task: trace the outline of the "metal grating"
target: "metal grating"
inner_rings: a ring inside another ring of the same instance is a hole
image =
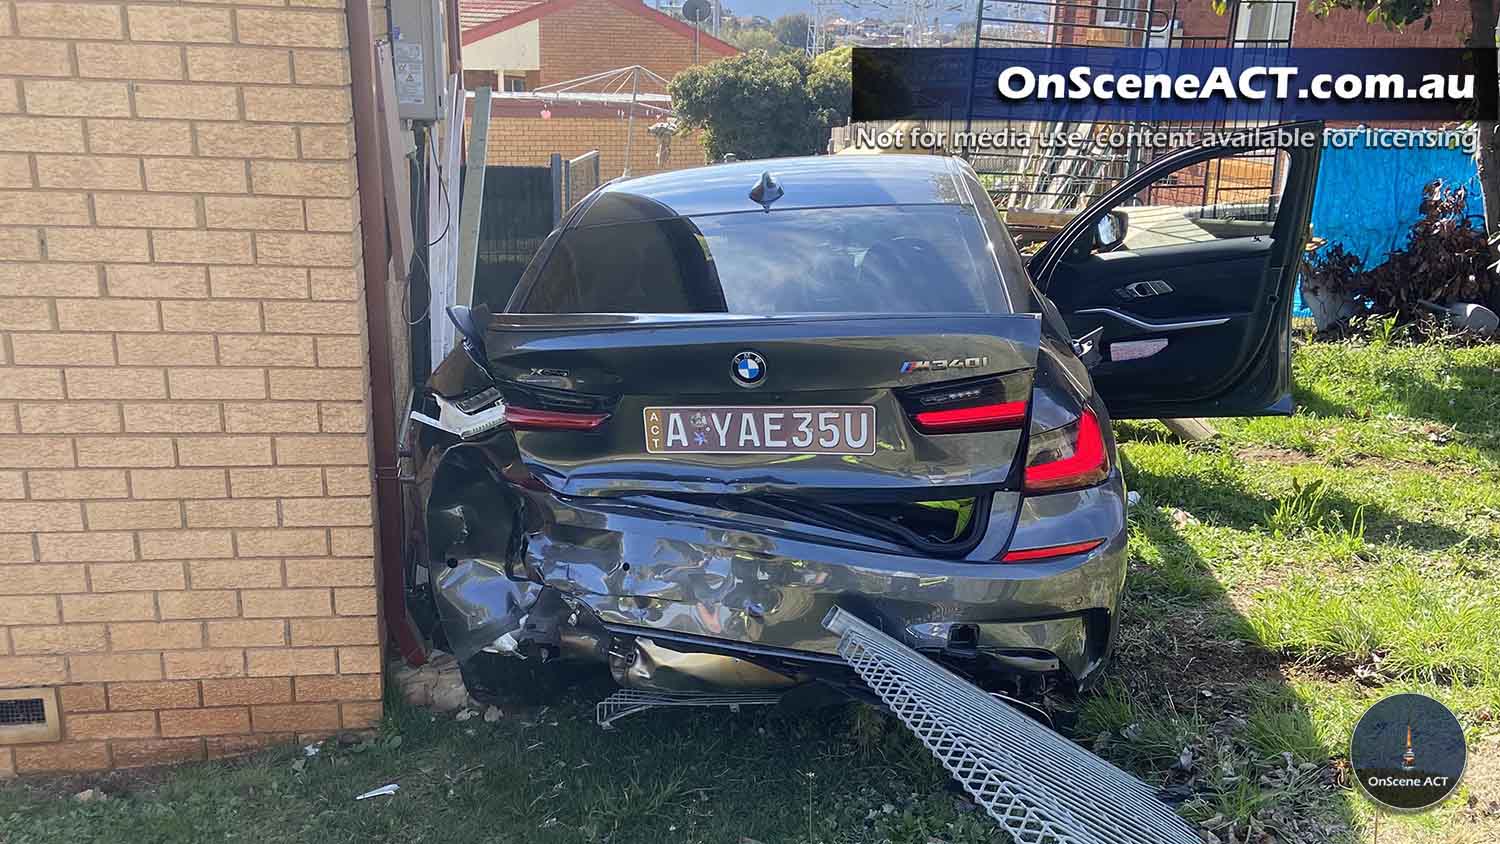
[[[1182,0],[978,0],[973,47],[1107,47],[1139,50],[1143,60],[1161,65],[1168,50],[1190,48],[1254,55],[1253,64],[1284,64],[1292,39],[1298,0],[1241,0],[1228,4],[1225,15],[1186,14],[1192,9]],[[1268,97],[1242,119],[1217,118],[1203,123],[1093,119],[1089,106],[1060,110],[1056,121],[1007,121],[979,119],[970,113],[956,120],[927,122],[927,129],[988,131],[1013,140],[1008,144],[977,150],[954,150],[969,160],[999,208],[1066,213],[1080,209],[1172,148],[1149,146],[1133,138],[1121,147],[1109,141],[1114,131],[1135,128],[1217,130],[1281,123],[1283,103]],[[1202,202],[1176,201],[1173,205],[1201,204],[1204,214],[1233,199],[1218,195],[1219,174],[1217,164],[1198,167]],[[1093,138],[1089,148],[1053,147],[1044,140],[1055,133]],[[1278,194],[1283,171],[1264,166],[1265,178],[1260,198]],[[981,59],[974,64],[975,86],[993,80],[994,68]]]
[[[42,724],[46,724],[46,714],[44,700],[40,698],[21,698],[17,699],[0,700],[0,727]]]
[[[840,637],[839,654],[974,798],[1019,844],[1201,844],[1201,838],[1144,783],[1052,731],[848,613],[834,607],[822,623]]]
[[[665,693],[627,689],[620,689],[596,705],[596,720],[601,728],[610,729],[615,721],[633,714],[660,707],[726,707],[732,712],[737,712],[742,705],[773,705],[779,702],[781,694],[772,692],[728,692],[707,694]]]

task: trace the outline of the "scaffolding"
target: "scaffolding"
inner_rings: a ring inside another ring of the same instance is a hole
[[[1296,0],[1242,0],[1231,2],[1216,34],[1185,34],[1177,0],[978,0],[975,21],[973,85],[994,77],[995,69],[984,65],[984,48],[1055,46],[1104,47],[1139,50],[1143,67],[1161,67],[1169,60],[1164,51],[1181,49],[1253,51],[1268,60],[1291,45]],[[1078,210],[1170,149],[1145,145],[1132,130],[1148,123],[1094,120],[1087,106],[1063,107],[1055,120],[1005,121],[976,119],[970,106],[961,128],[1009,139],[1008,145],[977,150],[949,150],[965,156],[980,174],[997,205],[1009,209],[1054,213]],[[1198,214],[1209,216],[1230,206],[1243,218],[1251,197],[1262,197],[1271,213],[1284,171],[1278,158],[1268,151],[1216,160],[1179,172],[1168,186],[1153,186],[1149,194],[1136,197],[1135,204],[1199,205]],[[1278,103],[1268,98],[1250,118],[1192,123],[1152,123],[1150,128],[1216,130],[1279,123]],[[1044,139],[1061,136],[1090,139],[1088,146],[1048,146]],[[1122,145],[1109,141],[1123,136],[1132,140]]]

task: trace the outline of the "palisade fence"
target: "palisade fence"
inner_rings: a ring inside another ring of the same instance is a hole
[[[1268,98],[1249,119],[1183,123],[1099,121],[1090,118],[1088,104],[1061,105],[1057,119],[1045,121],[978,120],[970,113],[956,119],[927,124],[928,129],[945,130],[950,140],[957,132],[990,133],[1005,145],[980,149],[947,149],[968,159],[980,175],[996,204],[1012,213],[1012,222],[1024,230],[1029,219],[1043,229],[1082,207],[1171,148],[1153,146],[1135,130],[1221,130],[1279,123],[1279,104]],[[1203,7],[1196,9],[1194,30],[1221,28],[1219,35],[1184,35],[1178,0],[978,0],[975,47],[1099,46],[1141,50],[1142,69],[1165,66],[1169,50],[1188,48],[1262,53],[1267,61],[1290,47],[1296,0],[1239,0],[1223,16],[1205,15]],[[1236,219],[1266,219],[1274,212],[1284,174],[1282,160],[1269,151],[1239,155],[1188,168],[1134,200],[1136,204],[1197,208],[1191,214],[1202,218],[1231,213]],[[1061,136],[1090,138],[1087,146],[1050,147],[1042,139]],[[997,70],[975,63],[973,84],[991,84]]]
[[[592,150],[572,159],[565,160],[558,154],[553,154],[551,160],[554,202],[554,224],[560,223],[563,216],[578,202],[601,184],[600,154],[598,150]]]
[[[553,153],[550,166],[487,165],[485,172],[479,233],[473,302],[498,310],[504,306],[521,275],[543,241],[569,209],[601,183],[599,151],[592,150],[570,160]]]

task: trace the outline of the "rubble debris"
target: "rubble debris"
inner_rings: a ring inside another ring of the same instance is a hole
[[[457,658],[451,654],[434,651],[428,662],[422,666],[414,668],[402,662],[392,663],[389,673],[400,689],[404,700],[410,705],[428,707],[439,712],[451,712],[468,705],[469,695],[462,676]]]
[[[391,783],[366,792],[357,796],[355,800],[363,800],[379,796],[385,796],[394,795],[399,789],[399,784]]]

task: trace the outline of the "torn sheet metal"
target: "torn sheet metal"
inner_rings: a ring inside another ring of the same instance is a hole
[[[538,584],[510,579],[502,570],[479,559],[462,559],[434,571],[434,594],[450,648],[460,661],[468,660],[484,648],[497,647],[503,650],[507,635],[513,643],[544,588]]]
[[[1158,800],[1146,784],[1061,736],[839,608],[832,609],[823,624],[839,637],[839,654],[975,800],[1019,844],[1201,844],[1201,840],[1186,822]]]
[[[624,651],[611,653],[611,669],[616,682],[627,688],[665,692],[707,692],[718,690],[786,688],[797,684],[798,680],[763,667],[753,662],[724,654],[679,651],[664,647],[647,638],[636,637]]]
[[[1124,541],[1119,489],[1106,486],[1051,497],[1053,509],[1067,506],[1073,519],[1097,521],[1096,535],[1116,537],[1085,562],[1066,572],[1040,567],[982,565],[966,561],[920,558],[871,539],[852,547],[834,531],[674,501],[634,498],[632,502],[531,497],[548,530],[529,536],[523,566],[590,609],[612,631],[673,634],[801,653],[836,661],[837,639],[819,623],[833,605],[857,599],[876,616],[906,625],[910,639],[941,648],[941,631],[954,624],[977,625],[981,651],[1036,650],[1052,655],[1076,678],[1085,678],[1098,661],[1108,630],[1088,627],[1085,610],[1112,606],[1123,583]],[[997,495],[995,520],[1023,518],[1025,528],[1055,513],[1035,514]],[[1000,529],[995,549],[982,548],[976,554],[999,553],[1010,533]]]

